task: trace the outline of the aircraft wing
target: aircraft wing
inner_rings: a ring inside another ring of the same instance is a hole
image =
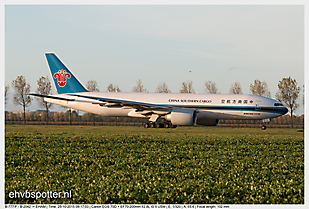
[[[133,108],[138,110],[139,111],[148,111],[146,110],[152,111],[156,111],[156,112],[160,111],[163,113],[161,114],[166,114],[170,112],[171,111],[171,107],[169,106],[144,102],[140,102],[136,101],[126,100],[111,98],[100,97],[84,95],[76,94],[69,94],[67,95],[74,96],[90,99],[97,100],[101,102],[106,102],[105,106],[121,105],[122,107],[127,108]]]

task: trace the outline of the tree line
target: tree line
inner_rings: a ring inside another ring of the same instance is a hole
[[[95,121],[95,123],[100,122],[122,123],[126,124],[130,123],[141,124],[146,121],[140,118],[124,117],[114,117],[97,115],[93,116],[93,114],[89,113],[84,113],[83,115],[79,115],[74,109],[71,114],[71,121],[70,118],[70,111],[62,112],[49,112],[49,122],[55,124],[63,122],[91,122]],[[24,115],[26,115],[26,121],[31,122],[46,123],[47,115],[45,111],[36,111],[34,112],[28,112]],[[23,113],[5,112],[5,122],[13,122],[24,121]],[[290,125],[290,114],[271,119],[270,125]],[[259,121],[255,120],[220,120],[220,124],[259,124]],[[294,125],[304,125],[304,115],[299,116],[294,116]]]
[[[276,99],[289,109],[291,126],[293,127],[293,114],[299,106],[298,99],[300,95],[300,88],[296,80],[290,77],[281,79],[278,84],[278,90],[275,96]],[[32,98],[28,95],[30,92],[30,84],[26,82],[25,76],[19,75],[13,80],[11,85],[14,91],[13,98],[13,104],[22,106],[24,123],[26,123],[26,108],[32,103]],[[271,95],[266,82],[256,78],[250,86],[250,94],[263,96],[267,97],[271,97]],[[46,95],[51,95],[51,83],[47,77],[42,76],[37,81],[36,93]],[[50,121],[49,111],[52,105],[55,104],[45,102],[43,98],[37,96],[35,99],[39,106],[45,109],[46,113],[46,122]],[[214,94],[220,94],[215,82],[207,81],[204,85],[204,89],[205,93]],[[184,81],[181,85],[180,93],[196,93],[193,87],[193,81]],[[229,94],[242,94],[242,89],[239,82],[235,82],[229,89]],[[149,92],[143,85],[141,79],[138,79],[135,86],[132,89],[133,92]],[[166,83],[161,81],[155,91],[157,93],[171,93]],[[94,79],[87,82],[86,87],[89,91],[100,91],[97,83]],[[107,92],[122,92],[118,85],[110,83],[107,87]],[[6,104],[9,96],[8,94],[9,86],[5,85],[5,104]],[[72,118],[72,110],[69,109],[70,121]],[[95,121],[95,117],[92,113],[91,116],[94,123]],[[304,85],[303,87],[303,105],[304,103]]]

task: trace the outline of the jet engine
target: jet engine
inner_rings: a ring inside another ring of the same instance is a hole
[[[185,108],[174,108],[170,114],[166,115],[165,115],[164,119],[171,122],[174,125],[189,126],[194,125],[196,124],[197,116],[197,111],[193,109]]]
[[[197,124],[199,125],[208,126],[217,126],[219,124],[220,120],[216,119],[200,118],[197,120]]]

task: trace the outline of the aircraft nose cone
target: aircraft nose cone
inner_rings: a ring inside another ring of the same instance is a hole
[[[287,113],[288,112],[288,108],[285,107],[284,112],[284,114],[283,115]]]

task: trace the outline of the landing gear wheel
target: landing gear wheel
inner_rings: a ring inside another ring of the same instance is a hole
[[[166,123],[164,124],[164,128],[170,128],[170,124]]]
[[[149,123],[145,123],[144,126],[144,128],[149,128],[150,126],[150,124]]]
[[[262,130],[266,130],[267,127],[264,125],[262,125],[261,128]]]
[[[155,128],[155,124],[154,123],[150,123],[150,128]]]
[[[160,128],[160,124],[159,123],[155,123],[155,128]]]

